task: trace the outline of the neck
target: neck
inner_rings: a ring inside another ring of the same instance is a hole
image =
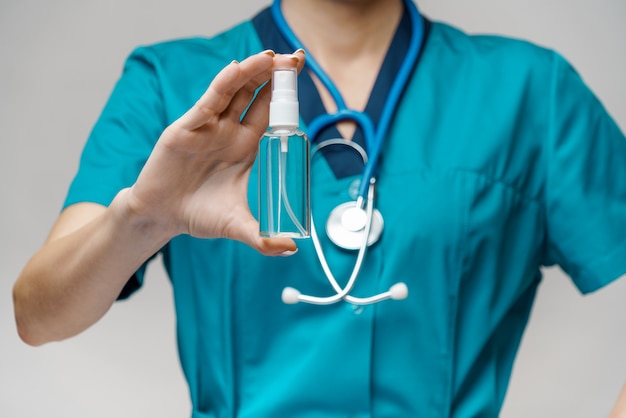
[[[346,61],[364,54],[385,53],[402,14],[403,6],[401,0],[283,0],[282,9],[287,22],[306,48],[308,53],[312,54],[323,67],[325,62],[331,63],[337,60]]]
[[[332,80],[349,108],[362,111],[365,107],[379,71],[403,12],[403,0],[283,0],[282,9],[285,19],[304,46],[307,54],[312,56]],[[336,104],[317,78],[313,77],[327,112],[331,113],[337,110]],[[352,137],[355,127],[354,123],[347,121],[338,123],[337,127],[344,138],[348,139]]]

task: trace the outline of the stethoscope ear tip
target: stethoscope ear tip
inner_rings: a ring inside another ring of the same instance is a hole
[[[407,298],[408,296],[408,289],[407,285],[403,282],[401,282],[394,284],[389,290],[389,294],[391,299],[396,300],[402,300]]]
[[[283,289],[282,296],[282,301],[286,304],[297,304],[299,301],[300,292],[296,289],[292,287],[286,287]]]

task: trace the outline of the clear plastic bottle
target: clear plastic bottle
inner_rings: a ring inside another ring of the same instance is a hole
[[[298,129],[299,119],[299,105],[297,97],[297,73],[295,68],[274,69],[272,84],[272,98],[270,104],[270,126],[259,142],[259,213],[260,235],[266,237],[278,237],[304,238],[310,236],[310,144],[305,134]]]

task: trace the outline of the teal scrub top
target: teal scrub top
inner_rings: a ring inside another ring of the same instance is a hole
[[[559,264],[583,293],[594,291],[626,272],[626,141],[618,127],[569,64],[555,52],[519,41],[490,36],[469,36],[450,26],[435,22],[393,121],[380,161],[376,203],[386,220],[382,239],[369,251],[353,294],[364,297],[384,290],[397,281],[407,282],[409,298],[357,308],[343,302],[331,306],[285,305],[280,301],[283,287],[292,286],[312,295],[332,295],[310,240],[299,241],[299,253],[289,258],[264,257],[240,242],[177,236],[161,250],[173,286],[180,357],[193,405],[192,417],[495,417],[500,411],[514,359],[541,276],[541,266]],[[71,186],[65,205],[88,201],[108,205],[119,190],[132,185],[163,129],[192,106],[220,69],[234,59],[240,60],[263,49],[251,22],[245,22],[211,39],[183,39],[135,49],[84,149],[78,173]],[[348,190],[359,175],[337,179],[324,158],[313,160],[311,194],[315,221],[320,231],[331,208],[352,198]],[[323,233],[320,239],[334,274],[344,283],[353,267],[355,254],[335,248]],[[256,214],[257,174],[253,168],[249,190],[250,209]]]

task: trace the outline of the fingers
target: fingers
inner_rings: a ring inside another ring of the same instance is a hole
[[[304,67],[304,50],[300,49],[289,55],[276,55],[273,51],[268,50],[252,56],[241,62],[233,61],[221,71],[214,79],[207,90],[191,109],[177,121],[183,128],[194,130],[227,111],[227,116],[239,118],[251,101],[257,89],[270,79],[272,67],[296,67],[299,71]]]
[[[177,121],[184,128],[193,130],[203,125],[212,119],[217,117],[229,107],[234,97],[242,88],[252,92],[270,78],[273,61],[274,53],[270,51],[265,51],[248,58],[240,63],[233,61],[218,73],[206,91],[191,109]]]
[[[253,79],[246,85],[241,88],[233,97],[228,107],[224,113],[224,117],[240,118],[241,116],[249,105],[259,87],[268,81],[271,77],[271,67],[269,72]],[[290,65],[294,66],[297,61],[298,57],[293,57],[294,62]]]

